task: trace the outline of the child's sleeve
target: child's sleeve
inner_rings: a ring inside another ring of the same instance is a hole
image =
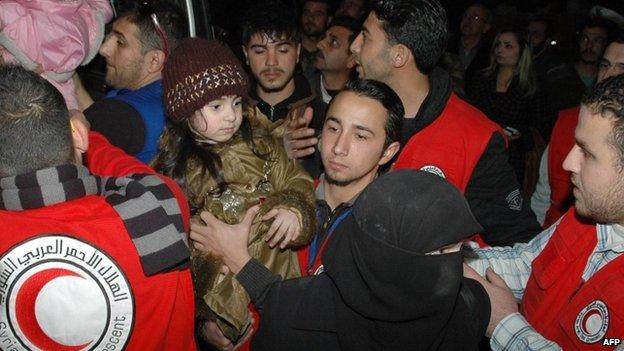
[[[301,246],[307,243],[313,233],[315,220],[315,209],[314,188],[312,179],[296,160],[289,160],[281,143],[274,138],[272,138],[270,158],[271,156],[272,166],[269,176],[269,180],[275,191],[272,195],[267,198],[264,204],[269,208],[276,206],[286,207],[291,209],[298,214],[302,225],[300,235],[292,241],[291,247],[296,247]]]

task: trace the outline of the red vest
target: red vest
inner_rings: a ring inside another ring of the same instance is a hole
[[[500,133],[504,136],[500,127],[489,119],[477,109],[452,93],[441,115],[429,125],[412,136],[402,150],[392,168],[393,170],[407,168],[425,170],[443,177],[464,193],[471,178],[473,171],[491,139],[493,133]],[[489,246],[477,235],[474,239],[482,246]]]
[[[412,136],[404,147],[391,169],[398,169],[409,168],[426,170],[444,177],[461,191],[465,191],[474,169],[481,157],[491,138],[493,133],[503,133],[499,126],[490,120],[481,112],[452,93],[441,115],[428,126]]]
[[[554,232],[550,240],[538,257],[532,262],[532,272],[526,287],[521,307],[523,314],[531,325],[543,336],[555,342],[565,350],[604,350],[603,339],[624,338],[624,260],[624,254],[618,257],[599,270],[587,282],[583,282],[582,275],[591,254],[595,248],[597,240],[595,223],[585,221],[578,217],[572,206]]]
[[[0,221],[3,231],[0,237],[0,301],[3,311],[0,315],[0,350],[24,349],[24,344],[31,349],[64,350],[123,350],[149,350],[195,350],[194,335],[194,297],[190,272],[187,268],[145,277],[137,251],[120,216],[102,196],[90,195],[70,201],[26,211],[0,211]],[[131,157],[123,155],[123,164],[112,162],[122,151],[111,147],[101,136],[93,135],[90,140],[93,153],[102,156],[92,158],[100,163],[89,169],[98,173],[117,173],[121,170],[151,170]],[[174,192],[184,214],[188,219],[188,211],[179,187]],[[78,340],[66,340],[63,327],[80,336]],[[63,326],[59,326],[57,320],[64,320]]]
[[[571,175],[569,171],[564,170],[562,166],[564,161],[575,142],[574,133],[578,120],[580,107],[574,107],[560,112],[552,133],[549,145],[548,158],[548,179],[551,192],[550,197],[551,204],[546,214],[543,227],[547,228],[559,219],[567,210],[572,203],[572,185],[570,179]]]

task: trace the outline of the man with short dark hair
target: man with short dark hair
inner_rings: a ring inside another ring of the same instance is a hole
[[[377,79],[384,82],[394,89],[401,98],[405,108],[405,118],[402,139],[403,147],[392,169],[411,168],[427,170],[444,177],[464,193],[476,218],[484,228],[481,236],[490,246],[529,240],[541,229],[520,191],[518,183],[509,162],[505,139],[499,126],[490,121],[484,114],[454,94],[448,74],[435,66],[443,52],[447,28],[446,13],[437,0],[381,0],[374,3],[361,33],[350,47],[356,58],[356,68],[361,78]]]
[[[183,193],[173,180],[155,174],[153,170],[110,144],[99,133],[89,133],[87,121],[79,114],[70,117],[61,94],[43,78],[20,67],[4,66],[0,68],[0,218],[4,230],[0,238],[0,285],[3,333],[0,346],[4,350],[21,348],[59,350],[76,348],[143,350],[195,350],[193,285],[188,267],[189,258],[187,238],[189,211]],[[86,151],[88,168],[82,165],[83,155]]]
[[[331,3],[327,0],[305,0],[302,4],[302,8],[300,20],[301,24],[301,42],[300,63],[302,71],[306,77],[314,68],[314,59],[318,49],[317,44],[321,39],[327,27],[332,15],[331,10]]]
[[[257,113],[251,125],[259,125],[281,140],[288,126],[293,121],[302,119],[305,109],[311,106],[313,111],[308,112],[304,122],[314,130],[312,134],[317,135],[322,128],[323,118],[326,106],[312,91],[305,77],[295,73],[296,66],[301,48],[299,31],[292,11],[284,6],[280,1],[267,2],[249,8],[243,26],[242,36],[243,52],[255,81],[251,88],[250,97],[256,103]],[[320,161],[313,156],[301,160],[305,169],[316,179],[320,173]],[[290,153],[289,158],[301,158]]]
[[[624,285],[624,145],[624,76],[618,75],[599,82],[583,99],[575,135],[575,143],[565,159],[563,167],[571,172],[575,198],[574,207],[567,211],[561,220],[526,244],[517,244],[512,247],[476,249],[479,259],[469,263],[477,272],[465,266],[465,275],[481,282],[490,296],[492,312],[487,332],[492,350],[598,350],[613,349],[624,333],[622,289]]]
[[[555,51],[556,44],[553,40],[553,34],[552,23],[547,17],[537,15],[530,18],[526,28],[529,35],[529,40],[531,44],[533,55],[533,67],[539,79],[544,81],[546,78],[546,73],[552,68],[562,63],[561,60]]]
[[[361,26],[353,19],[349,17],[334,17],[323,37],[317,44],[318,50],[315,56],[314,65],[316,69],[313,75],[308,79],[316,95],[322,98],[324,103],[329,103],[334,96],[342,89],[349,79],[352,73],[355,62],[349,50],[350,45],[359,33]]]
[[[534,193],[531,198],[531,206],[539,221],[546,228],[553,224],[565,213],[572,204],[572,185],[570,181],[571,174],[562,167],[563,161],[574,144],[574,130],[577,124],[580,106],[560,111],[552,132],[549,144],[544,151],[540,165],[539,180]],[[622,34],[608,45],[600,61],[597,77],[597,81],[599,82],[612,76],[624,74],[624,34]]]
[[[155,3],[151,6],[143,5],[138,10],[125,13],[114,21],[111,31],[103,42],[99,52],[106,60],[106,84],[114,88],[105,98],[93,103],[84,91],[78,95],[83,97],[81,104],[86,107],[84,112],[93,129],[105,135],[112,143],[147,164],[158,153],[158,140],[165,126],[166,119],[162,102],[162,70],[167,57],[176,47],[178,42],[187,35],[183,13],[175,6],[164,1]]]
[[[547,71],[546,80],[546,85],[547,91],[553,112],[556,113],[565,109],[578,106],[582,97],[583,93],[595,83],[598,71],[598,63],[603,54],[609,39],[611,25],[606,21],[599,19],[591,19],[584,23],[580,32],[578,40],[578,55],[576,61],[572,63],[565,63],[554,67]]]

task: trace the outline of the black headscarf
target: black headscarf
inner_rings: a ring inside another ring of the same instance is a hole
[[[371,183],[359,196],[352,212],[335,232],[323,256],[325,271],[337,289],[334,305],[340,345],[342,350],[406,350],[451,349],[472,343],[476,345],[483,334],[489,318],[490,308],[486,293],[478,283],[462,277],[462,258],[460,252],[437,255],[425,255],[430,252],[460,241],[482,229],[473,216],[462,194],[454,187],[438,176],[422,171],[402,170],[388,173]],[[456,329],[468,328],[459,334]]]

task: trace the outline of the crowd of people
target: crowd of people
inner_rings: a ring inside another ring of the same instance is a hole
[[[624,199],[624,17],[613,11],[592,11],[579,26],[576,55],[568,58],[554,45],[553,17],[543,13],[527,16],[525,22],[504,23],[481,1],[466,7],[455,36],[450,34],[446,9],[436,0],[301,0],[297,9],[279,0],[254,1],[244,11],[239,49],[213,39],[189,38],[185,13],[171,1],[142,1],[118,15],[106,0],[2,0],[0,7],[0,219],[6,230],[0,241],[0,350],[405,350],[614,350],[624,337]],[[106,97],[94,100],[75,71],[98,53],[106,60]]]

